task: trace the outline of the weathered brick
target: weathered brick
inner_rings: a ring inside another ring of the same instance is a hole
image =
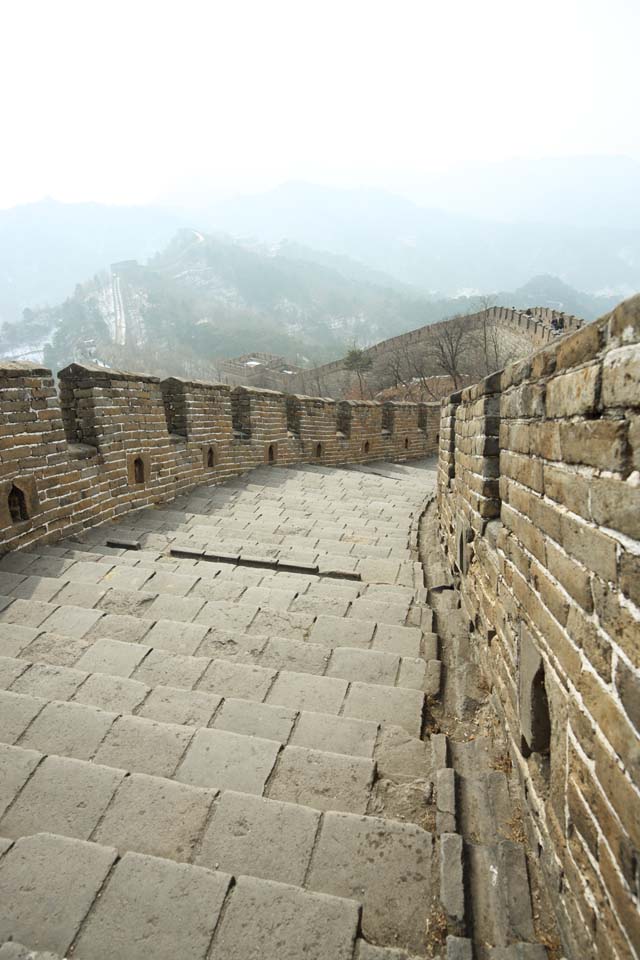
[[[598,392],[600,372],[600,364],[592,364],[584,368],[554,377],[547,383],[546,394],[546,416],[553,418],[559,418],[588,414],[595,411],[598,399]]]

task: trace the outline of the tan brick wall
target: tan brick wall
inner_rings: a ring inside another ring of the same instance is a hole
[[[572,956],[626,959],[640,950],[640,436],[640,297],[635,297],[601,319],[442,403],[438,487],[441,535],[462,594],[477,658],[492,686],[492,696],[511,740],[512,754],[526,788],[532,849],[537,850],[559,913],[566,952]]]
[[[238,388],[173,378],[163,381],[141,374],[110,370],[93,364],[73,364],[61,372],[59,398],[49,370],[11,362],[0,369],[0,553],[40,540],[49,541],[78,532],[84,527],[108,521],[129,510],[170,499],[200,483],[215,483],[263,464],[287,465],[305,462],[333,464],[388,459],[407,460],[435,453],[439,425],[434,404],[425,418],[424,405],[394,404],[389,428],[383,431],[382,406],[376,403],[349,404],[352,426],[349,438],[338,435],[336,402],[320,398],[294,397],[258,388]],[[234,413],[246,430],[234,429]]]

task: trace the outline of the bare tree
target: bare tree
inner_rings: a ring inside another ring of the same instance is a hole
[[[433,330],[428,338],[426,348],[426,358],[435,368],[439,372],[448,375],[451,379],[456,390],[460,386],[464,370],[464,362],[471,343],[469,329],[468,318],[460,315],[450,319]]]

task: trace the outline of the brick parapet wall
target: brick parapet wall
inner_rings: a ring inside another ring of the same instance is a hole
[[[635,297],[601,319],[442,403],[438,495],[441,536],[460,588],[477,659],[492,686],[494,700],[510,738],[512,755],[526,788],[530,837],[555,894],[567,955],[612,958],[637,957],[640,943],[640,366],[640,297]]]
[[[375,403],[351,404],[352,428],[348,439],[338,434],[336,403],[323,398],[291,397],[271,391],[170,378],[164,381],[141,374],[111,370],[92,364],[73,364],[61,372],[59,396],[49,370],[11,362],[0,369],[0,553],[41,540],[50,541],[79,532],[84,527],[108,521],[132,509],[170,499],[200,483],[214,483],[267,463],[286,465],[306,462],[361,463],[380,458],[407,460],[436,452],[438,421],[432,404],[426,429],[422,405],[398,404],[392,431],[382,431],[382,405]],[[234,402],[248,429],[234,430]]]

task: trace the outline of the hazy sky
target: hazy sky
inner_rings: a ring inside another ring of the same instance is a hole
[[[419,182],[422,173],[516,157],[622,153],[640,159],[640,76],[637,65],[640,0],[286,0],[78,0],[4,0],[0,16],[0,207],[51,196],[57,199],[124,203],[164,199],[201,188],[255,189],[293,178],[331,183],[394,186],[403,180]]]

